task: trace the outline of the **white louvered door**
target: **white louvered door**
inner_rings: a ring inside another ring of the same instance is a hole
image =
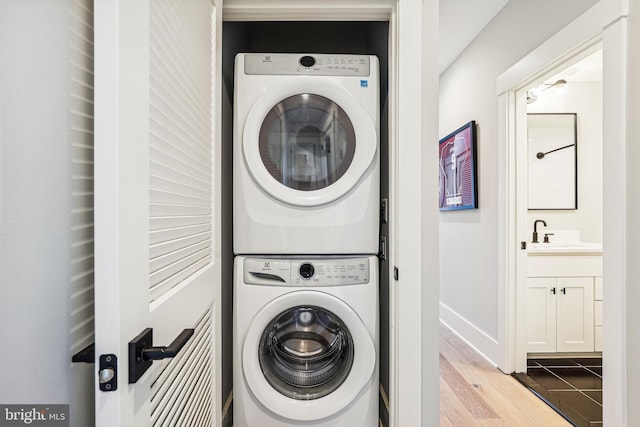
[[[220,256],[220,67],[221,0],[95,0],[95,227],[96,423],[97,427],[212,426],[220,424]],[[147,328],[153,328],[153,346],[167,346],[185,329],[194,329],[194,333],[176,357],[155,361],[136,383],[129,382],[128,343]],[[117,356],[117,386],[101,391],[98,377],[100,355]]]

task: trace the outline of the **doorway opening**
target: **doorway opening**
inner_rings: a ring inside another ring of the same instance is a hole
[[[516,207],[516,226],[523,250],[517,251],[516,295],[516,377],[527,387],[576,425],[597,425],[602,422],[602,304],[603,170],[602,43],[595,43],[568,58],[558,66],[537,75],[515,92],[515,144],[517,196]]]

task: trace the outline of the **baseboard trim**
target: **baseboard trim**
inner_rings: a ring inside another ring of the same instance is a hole
[[[498,341],[488,335],[466,319],[444,304],[440,301],[440,321],[476,351],[494,367],[498,366],[496,362],[497,356],[499,349]]]

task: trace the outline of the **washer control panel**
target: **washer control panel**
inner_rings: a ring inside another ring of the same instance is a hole
[[[324,54],[270,54],[248,53],[244,57],[245,61],[244,68],[245,74],[252,75],[301,75],[340,76],[352,76],[365,77],[370,75],[370,66],[371,58],[366,55]]]
[[[370,267],[368,258],[363,258],[329,259],[324,258],[312,259],[292,259],[288,260],[265,258],[245,258],[244,263],[244,272],[243,279],[246,284],[280,286],[305,286],[315,287],[352,285],[369,283],[370,277]]]

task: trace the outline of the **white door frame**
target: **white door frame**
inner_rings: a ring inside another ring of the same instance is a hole
[[[390,222],[390,353],[390,426],[419,425],[437,425],[439,417],[438,362],[438,212],[436,205],[438,190],[436,175],[422,165],[437,164],[438,108],[438,63],[431,58],[437,57],[438,5],[437,0],[323,0],[302,2],[294,0],[225,0],[223,20],[228,21],[295,21],[352,20],[389,21],[389,172],[391,177],[389,202]],[[393,278],[393,267],[399,267],[399,280]]]
[[[499,121],[499,136],[501,175],[499,186],[501,211],[504,218],[499,234],[499,256],[502,264],[499,273],[499,341],[505,344],[497,365],[505,372],[526,371],[526,352],[524,315],[525,251],[520,251],[519,242],[527,240],[526,210],[520,208],[524,191],[516,187],[518,160],[516,146],[517,134],[522,125],[516,114],[518,102],[524,103],[522,94],[527,84],[537,77],[543,75],[600,40],[603,48],[603,134],[607,136],[603,159],[604,198],[603,203],[603,246],[607,256],[603,259],[604,295],[604,370],[607,380],[604,384],[604,420],[607,425],[626,425],[627,398],[626,385],[625,271],[625,195],[625,171],[622,159],[627,144],[625,131],[626,103],[626,27],[627,5],[624,0],[602,0],[497,78]]]

